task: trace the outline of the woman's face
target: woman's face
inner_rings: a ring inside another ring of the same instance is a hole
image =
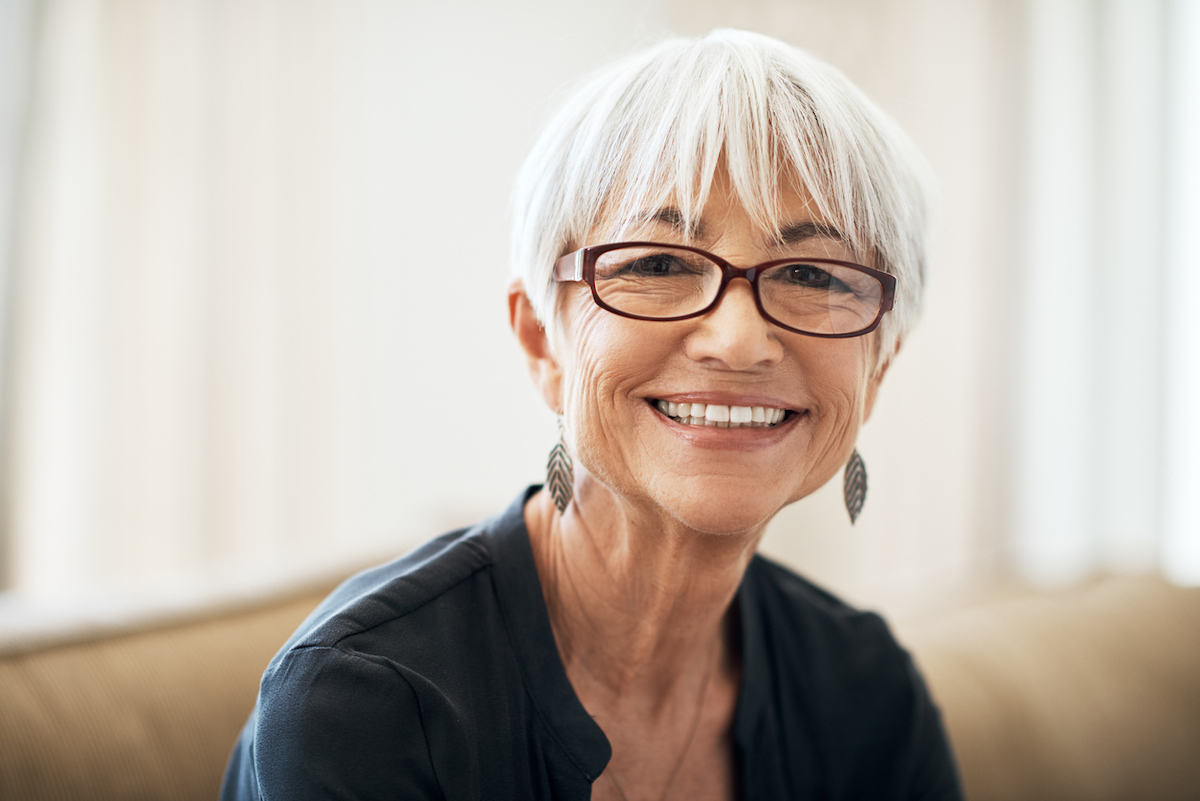
[[[716,308],[702,317],[672,322],[631,320],[608,312],[595,305],[585,283],[563,285],[556,348],[538,373],[545,396],[563,415],[568,445],[576,459],[583,501],[594,491],[615,493],[621,501],[652,513],[665,513],[697,530],[716,533],[751,531],[763,525],[784,506],[817,490],[845,464],[873,402],[883,372],[874,370],[875,336],[825,340],[788,332],[760,317],[749,282],[733,280]],[[724,180],[717,180],[691,243],[742,267],[793,255],[855,260],[848,246],[835,236],[812,233],[818,220],[802,195],[790,192],[781,199],[780,230],[797,232],[792,241],[781,243],[754,227]],[[721,427],[683,423],[660,410],[659,401],[784,410],[784,421],[772,427]],[[676,212],[647,208],[644,223],[621,238],[684,244]],[[611,222],[593,230],[580,246],[615,241]]]

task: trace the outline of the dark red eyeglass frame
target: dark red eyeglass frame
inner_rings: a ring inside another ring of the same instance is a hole
[[[611,313],[631,319],[664,322],[677,321],[703,316],[719,304],[730,282],[736,278],[744,278],[751,284],[756,305],[763,318],[784,329],[799,334],[821,338],[853,338],[872,332],[878,327],[884,314],[893,309],[897,279],[891,274],[851,262],[822,258],[794,257],[769,261],[747,268],[738,268],[716,255],[695,247],[649,241],[630,241],[587,246],[562,256],[556,260],[552,277],[559,282],[587,282],[596,305]],[[712,303],[700,310],[683,315],[668,318],[644,316],[618,310],[605,303],[600,297],[595,284],[595,267],[599,256],[607,252],[626,247],[664,247],[692,252],[709,259],[722,268],[722,280]],[[801,330],[788,325],[771,316],[763,306],[757,280],[762,272],[773,267],[801,262],[807,263],[839,265],[870,275],[881,283],[882,290],[879,310],[870,324],[858,330],[847,333],[820,333]]]

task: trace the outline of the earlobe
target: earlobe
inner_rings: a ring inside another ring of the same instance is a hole
[[[545,401],[552,411],[559,412],[561,408],[560,396],[561,372],[550,347],[545,329],[538,318],[519,278],[514,280],[508,287],[508,300],[510,324],[525,354],[531,377],[542,394]]]

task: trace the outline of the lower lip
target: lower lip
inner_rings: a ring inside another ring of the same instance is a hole
[[[808,416],[808,412],[791,413],[780,423],[772,427],[728,427],[691,425],[680,423],[659,411],[652,403],[647,403],[651,413],[674,434],[699,447],[722,450],[754,450],[769,447],[784,439],[792,429]]]

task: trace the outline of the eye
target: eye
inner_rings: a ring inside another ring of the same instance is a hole
[[[650,280],[673,279],[693,279],[706,277],[716,266],[708,263],[704,258],[689,252],[665,248],[660,250],[639,246],[628,248],[619,248],[602,255],[596,264],[596,278],[604,280],[617,279],[642,282]]]
[[[654,253],[637,258],[625,263],[614,273],[631,277],[666,277],[678,275],[690,275],[699,272],[694,265],[688,263],[674,254],[666,253]]]
[[[800,263],[786,266],[780,273],[780,278],[788,283],[809,288],[833,290],[845,289],[845,285],[840,282],[829,272],[815,265]]]

